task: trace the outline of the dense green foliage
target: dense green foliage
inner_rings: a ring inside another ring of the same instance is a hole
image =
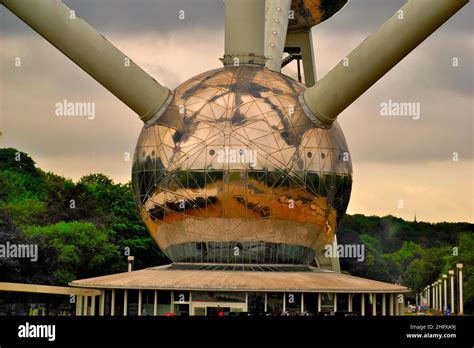
[[[21,282],[64,285],[73,280],[118,272],[126,270],[126,252],[136,256],[135,267],[139,268],[166,263],[167,259],[147,232],[140,218],[134,202],[130,184],[114,184],[111,179],[101,174],[93,174],[82,177],[77,183],[51,173],[46,173],[35,167],[34,161],[26,154],[13,149],[0,149],[0,243],[38,243],[39,257],[37,262],[0,259],[0,281],[14,281]]]
[[[348,273],[355,275],[388,282],[402,284],[418,292],[439,278],[441,274],[447,274],[449,269],[455,269],[456,263],[464,263],[466,313],[474,313],[474,225],[469,223],[439,223],[433,224],[422,222],[410,222],[391,216],[382,217],[358,215],[346,215],[338,227],[337,235],[339,244],[365,244],[365,262],[358,262],[353,258],[341,259],[341,268]]]
[[[148,234],[140,218],[134,202],[130,184],[116,184],[109,178],[101,174],[93,174],[82,177],[77,183],[51,173],[46,173],[35,167],[34,161],[26,154],[14,149],[0,149],[0,243],[38,243],[39,257],[37,262],[27,262],[16,259],[0,259],[0,281],[8,281],[64,285],[72,280],[124,271],[126,267],[125,251],[129,248],[130,254],[135,256],[135,268],[140,268],[158,265],[169,262]],[[460,262],[465,263],[465,286],[466,312],[474,313],[474,225],[467,223],[438,223],[410,222],[390,216],[382,217],[355,215],[346,215],[338,227],[338,243],[343,244],[365,244],[365,262],[359,262],[353,258],[341,259],[341,266],[344,271],[354,275],[395,283],[400,283],[418,291]]]

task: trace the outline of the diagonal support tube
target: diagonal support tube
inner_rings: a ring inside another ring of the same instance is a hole
[[[2,0],[2,4],[53,45],[102,85],[139,115],[141,119],[145,122],[152,118],[171,97],[171,91],[157,82],[95,30],[87,23],[59,0]]]
[[[306,90],[300,99],[304,108],[311,112],[310,119],[314,116],[325,125],[329,125],[334,122],[337,116],[429,36],[439,27],[470,1],[468,0],[410,0],[376,31],[355,49],[342,61],[314,86]]]
[[[289,18],[289,12],[291,9],[292,0],[266,0],[265,37],[265,57],[269,59],[266,63],[267,68],[273,71],[280,72],[281,68],[287,33]]]
[[[226,65],[252,64],[265,65],[264,51],[265,29],[265,0],[225,0],[225,50],[224,57],[220,60]]]

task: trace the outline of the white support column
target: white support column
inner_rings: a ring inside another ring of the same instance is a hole
[[[337,310],[337,293],[335,293],[333,295],[334,311],[336,314]]]
[[[437,281],[433,284],[435,291],[434,289],[435,304],[434,309],[437,310],[438,310],[439,301],[438,298],[438,286]]]
[[[353,310],[353,303],[352,298],[353,294],[349,293],[348,296],[348,312],[352,312]]]
[[[394,295],[391,293],[389,296],[389,314],[390,316],[394,316]]]
[[[112,289],[111,294],[111,316],[115,316],[115,289]]]
[[[226,0],[225,5],[225,53],[222,59],[224,65],[241,64],[254,64],[265,65],[264,49],[265,43],[265,0]]]
[[[102,290],[100,295],[100,299],[99,301],[100,305],[99,310],[99,316],[104,316],[105,312],[105,302],[106,290]]]
[[[463,275],[462,271],[463,269],[463,265],[462,263],[458,263],[456,266],[456,267],[458,270],[459,287],[458,288],[459,296],[458,309],[458,313],[459,315],[463,315],[464,313],[463,308],[464,310],[464,305],[463,300],[464,302],[463,295]]]
[[[448,310],[447,292],[447,280],[448,276],[445,274],[442,275],[443,281],[443,311],[446,313],[447,308]]]
[[[450,310],[452,314],[456,313],[455,310],[454,296],[455,292],[454,285],[454,270],[449,270],[448,275],[449,273],[450,283]]]
[[[174,314],[174,291],[172,291],[171,294],[170,312]]]
[[[400,310],[399,315],[405,315],[405,299],[403,294],[399,294],[402,296],[402,300],[400,304]]]
[[[430,307],[431,307],[431,287],[429,284],[427,287],[427,306]]]
[[[373,85],[460,9],[470,1],[468,0],[418,0],[409,1],[379,28],[350,53],[344,59],[313,87],[307,89],[304,93],[304,101],[306,105],[319,121],[326,124],[331,124],[337,116]],[[314,1],[313,4],[319,4],[319,1]]]
[[[82,316],[82,300],[83,296],[79,295],[76,295],[76,316]]]
[[[304,293],[301,293],[301,313],[304,313]]]
[[[189,291],[189,300],[188,311],[191,315],[193,299],[192,296],[192,291]]]
[[[158,295],[157,290],[154,290],[154,304],[153,315],[156,316],[157,316],[157,305]]]
[[[372,296],[372,316],[376,316],[377,312],[376,314],[376,299],[377,301],[376,293],[373,293]]]
[[[442,282],[440,278],[438,281],[438,295],[439,309],[442,313],[443,310],[442,297]]]
[[[382,316],[386,316],[387,315],[386,310],[386,295],[384,292],[382,295]]]
[[[399,305],[398,298],[398,294],[396,294],[395,307],[395,315],[398,316],[399,314]]]
[[[322,299],[321,297],[321,293],[318,293],[318,313],[322,312],[321,311],[321,303]]]
[[[124,302],[123,315],[126,316],[127,316],[128,308],[128,291],[126,288],[124,291]]]
[[[248,292],[246,292],[245,295],[245,311],[248,312]]]
[[[96,296],[91,296],[91,316],[95,316],[95,310],[96,300]]]
[[[88,296],[84,296],[83,299],[84,299],[83,304],[83,315],[87,316],[89,315],[88,310]]]
[[[363,292],[361,295],[361,316],[365,316],[365,295]]]
[[[141,316],[142,314],[142,290],[137,290],[139,291],[138,294],[138,316]]]
[[[287,311],[286,310],[286,293],[283,293],[283,312]]]
[[[71,16],[72,10],[59,0],[24,0],[20,1],[12,0],[1,0],[0,2],[75,63],[139,115],[141,119],[145,122],[152,118],[155,114],[166,102],[170,94],[170,90],[160,84],[114,46],[103,36],[95,30],[79,16]],[[263,33],[262,35],[262,51],[263,49]]]
[[[266,314],[268,310],[267,297],[267,292],[265,292],[264,297],[264,310]]]

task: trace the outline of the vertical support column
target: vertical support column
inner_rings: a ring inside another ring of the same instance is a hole
[[[304,293],[301,293],[301,313],[304,313]]]
[[[321,293],[318,293],[318,313],[322,312],[321,311],[321,301],[322,301],[321,297]]]
[[[111,294],[111,316],[115,316],[115,289],[112,289]]]
[[[96,296],[91,296],[91,316],[95,316],[95,310],[96,300]]]
[[[447,280],[448,276],[445,274],[442,275],[443,281],[443,292],[444,290],[443,297],[443,310],[446,314],[446,312],[448,308],[447,291]]]
[[[420,294],[416,293],[415,301],[415,305],[418,306],[419,304],[419,295]]]
[[[450,309],[451,313],[455,313],[454,294],[455,293],[454,284],[454,270],[449,270],[448,275],[449,273],[450,283]]]
[[[192,311],[192,305],[193,301],[192,296],[192,291],[189,291],[189,298],[188,313],[193,314]]]
[[[267,303],[267,292],[265,292],[264,297],[264,310],[266,314],[268,310]]]
[[[154,290],[154,304],[153,315],[156,316],[157,316],[157,310],[158,308],[157,309],[158,302],[157,304],[158,296],[157,290]]]
[[[128,308],[128,291],[126,288],[124,291],[124,302],[123,315],[126,316],[127,316]]]
[[[222,60],[225,65],[230,65],[234,63],[241,64],[254,64],[265,65],[265,59],[264,55],[265,43],[265,0],[226,0],[225,5],[225,53]]]
[[[376,293],[373,293],[372,296],[372,316],[376,316],[377,312],[376,314],[376,307],[377,303],[376,302],[377,300]]]
[[[361,295],[361,316],[365,316],[365,295],[363,292]]]
[[[337,293],[333,293],[333,301],[334,313],[338,312],[337,311]]]
[[[431,287],[429,284],[427,287],[427,306],[430,307],[431,307]]]
[[[438,298],[438,285],[436,280],[433,285],[435,290],[434,293],[435,293],[434,297],[435,295],[435,304],[434,309],[437,310],[438,310],[439,301]]]
[[[395,314],[395,302],[393,294],[390,294],[390,316],[392,316],[392,318]]]
[[[134,256],[128,256],[127,258],[128,268],[128,272],[132,272],[133,270]]]
[[[405,295],[401,295],[402,297],[402,303],[400,303],[400,315],[405,315]]]
[[[443,306],[442,301],[443,303],[442,296],[442,282],[440,278],[438,281],[438,297],[439,305],[439,309],[442,313],[443,309]]]
[[[88,296],[84,296],[83,299],[83,315],[88,316]]]
[[[76,295],[76,316],[82,316],[82,300],[83,296],[79,295]]]
[[[395,307],[395,315],[398,316],[399,314],[399,305],[398,298],[398,294],[396,294]]]
[[[142,314],[142,290],[140,289],[138,293],[138,316],[141,316]]]
[[[104,316],[105,312],[105,300],[106,290],[102,290],[100,295],[99,306],[99,316]]]
[[[286,293],[283,293],[283,312],[287,311],[286,310]]]
[[[248,312],[248,292],[246,292],[245,295],[245,312]]]
[[[174,314],[174,291],[172,291],[171,294],[170,312]]]
[[[463,275],[462,271],[463,269],[463,265],[462,263],[458,263],[456,266],[456,267],[458,270],[459,287],[458,288],[459,293],[458,312],[459,315],[463,315],[464,314],[463,309],[464,309],[463,296]]]
[[[353,310],[353,303],[352,298],[353,294],[349,293],[348,296],[348,312],[352,312]]]
[[[382,316],[386,316],[386,294],[384,294],[386,293],[382,294]]]

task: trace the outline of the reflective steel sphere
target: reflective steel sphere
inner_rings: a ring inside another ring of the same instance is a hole
[[[331,17],[345,6],[348,2],[348,0],[292,0],[291,8],[294,12],[293,18],[289,18],[288,32],[297,32],[308,31],[314,26],[322,22]]]
[[[307,264],[333,239],[337,223],[346,210],[350,198],[352,169],[344,136],[336,122],[330,129],[319,128],[310,121],[299,104],[298,96],[306,87],[286,76],[252,64],[209,71],[190,79],[178,87],[171,103],[160,117],[144,127],[138,140],[133,165],[132,176],[135,198],[142,217],[152,236],[170,259],[175,262]]]

